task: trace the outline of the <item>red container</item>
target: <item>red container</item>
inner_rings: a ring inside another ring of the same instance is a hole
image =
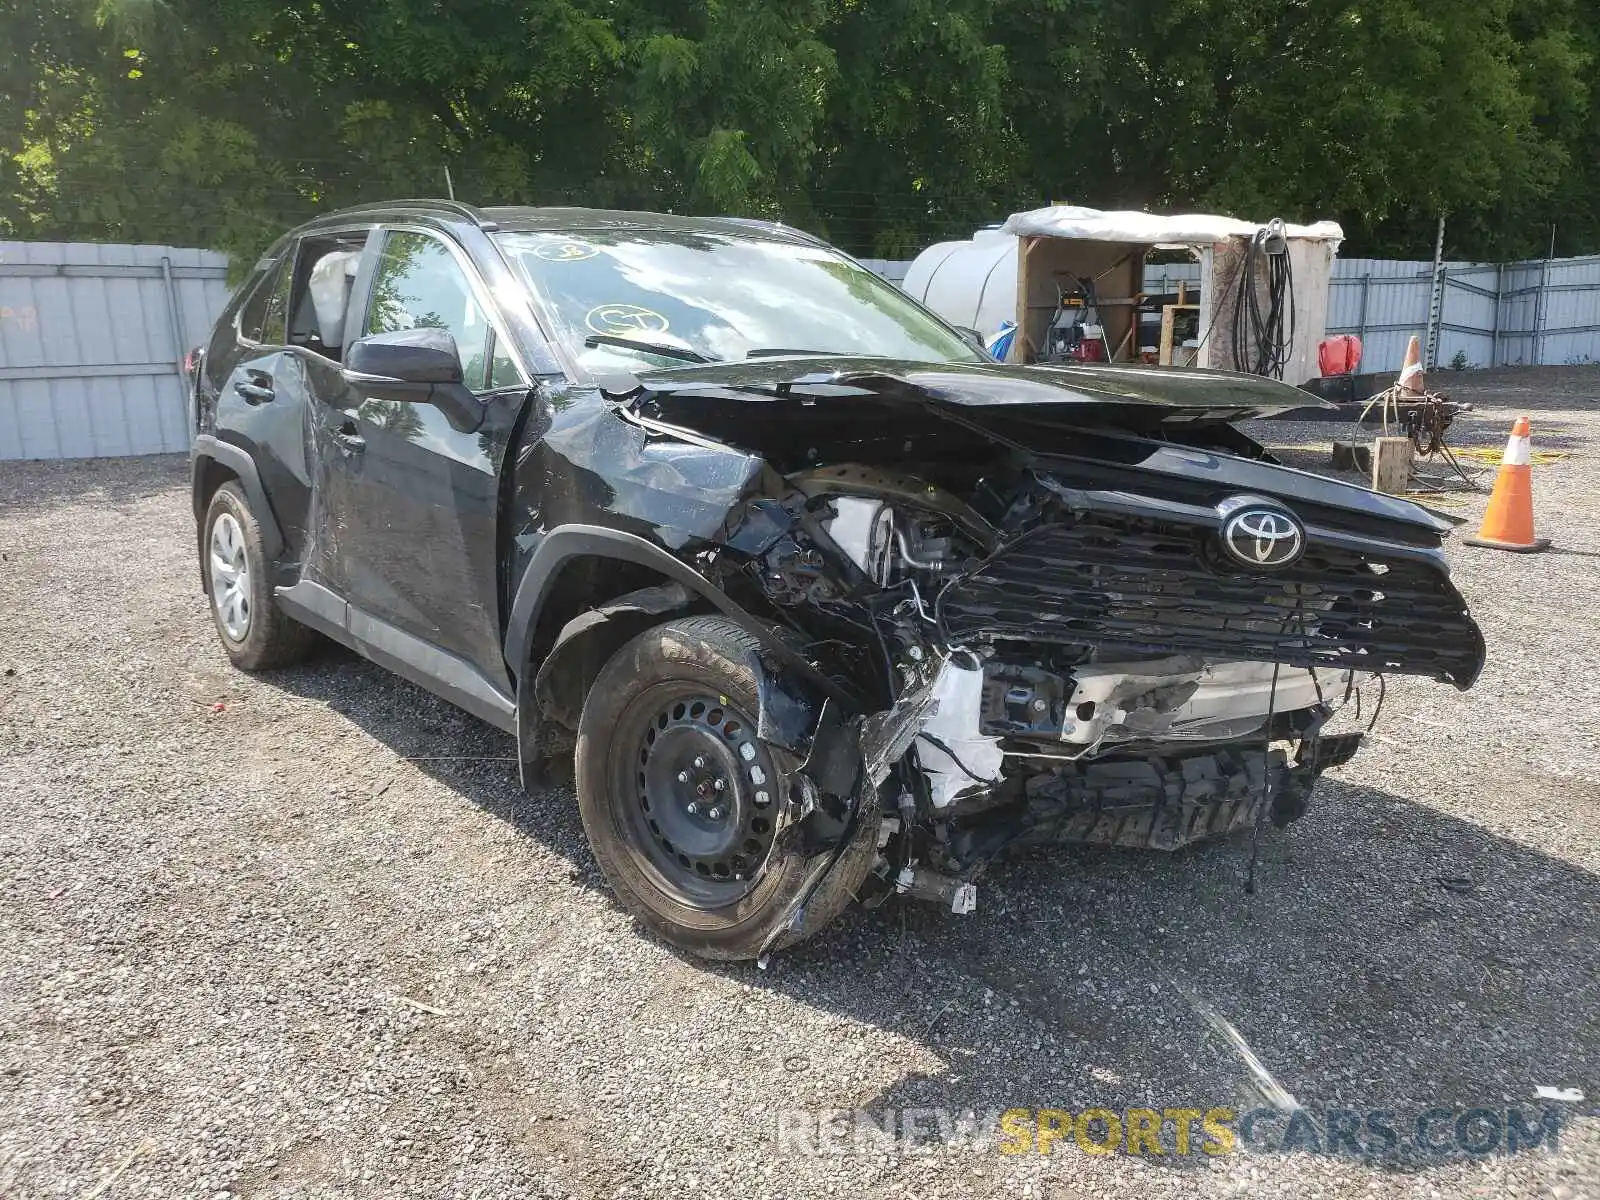
[[[1362,355],[1362,343],[1358,337],[1346,334],[1329,337],[1319,343],[1319,366],[1322,377],[1347,375],[1355,372],[1360,363]]]

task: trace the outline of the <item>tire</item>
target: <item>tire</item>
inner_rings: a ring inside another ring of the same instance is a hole
[[[738,626],[718,617],[691,617],[659,625],[628,642],[605,665],[588,693],[580,719],[575,756],[576,782],[582,821],[600,869],[622,906],[662,939],[689,953],[712,960],[750,959],[810,937],[836,918],[855,896],[875,860],[878,823],[875,800],[861,806],[844,848],[810,845],[808,837],[772,836],[773,820],[785,798],[796,760],[755,739],[760,663],[758,642]],[[803,928],[773,936],[818,869],[838,858],[806,902]]]
[[[315,633],[282,613],[273,599],[270,566],[263,551],[259,526],[238,483],[228,482],[218,488],[207,507],[201,544],[202,568],[211,615],[224,649],[235,666],[251,672],[289,666],[303,660],[314,646]]]

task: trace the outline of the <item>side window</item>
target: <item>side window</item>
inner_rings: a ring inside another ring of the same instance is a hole
[[[258,343],[271,340],[263,335],[268,323],[269,310],[288,272],[288,264],[292,262],[294,256],[291,252],[285,254],[259,277],[253,290],[241,308],[239,315],[239,330],[242,337],[248,341]]]
[[[293,255],[287,255],[278,267],[276,280],[267,302],[259,341],[271,345],[285,345],[287,338],[287,317],[292,279]]]
[[[291,281],[285,296],[284,310],[287,327],[284,344],[301,347],[337,361],[347,340],[354,340],[348,308],[367,235],[365,231],[303,237],[300,242]]]
[[[375,275],[363,335],[426,327],[444,329],[455,338],[468,388],[483,390],[491,376],[491,364],[494,360],[492,329],[473,292],[465,271],[443,243],[429,235],[395,230],[387,235]],[[506,357],[506,366],[515,380],[515,371]]]

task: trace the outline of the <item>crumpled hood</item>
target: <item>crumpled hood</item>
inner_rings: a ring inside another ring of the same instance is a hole
[[[1018,366],[995,363],[924,363],[875,358],[788,356],[674,368],[639,375],[638,382],[655,394],[712,391],[776,396],[801,395],[813,399],[890,393],[965,408],[1070,408],[1072,418],[1142,428],[1174,421],[1230,421],[1277,414],[1299,408],[1332,406],[1282,382],[1250,375],[1196,368],[1117,366]]]
[[[1136,491],[1188,503],[1210,504],[1231,493],[1265,494],[1289,503],[1311,521],[1364,522],[1394,539],[1429,547],[1459,520],[1403,499],[1238,453],[1254,444],[1232,430],[1230,439],[1217,431],[1228,423],[1319,403],[1296,388],[1255,376],[1199,369],[1108,366],[1040,367],[793,356],[660,370],[634,377],[606,394],[632,411],[778,461],[797,446],[830,446],[821,459],[899,464],[918,431],[921,413],[1016,449],[1071,486]]]

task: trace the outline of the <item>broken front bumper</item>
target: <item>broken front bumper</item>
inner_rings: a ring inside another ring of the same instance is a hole
[[[1288,668],[1257,662],[1203,664],[1191,658],[1176,657],[1131,664],[1108,664],[1080,667],[1073,670],[1074,689],[1061,735],[1063,741],[1078,745],[1097,745],[1148,738],[1179,740],[1224,740],[1260,731],[1269,713],[1288,713],[1343,699],[1366,678],[1354,672]],[[1175,704],[1151,704],[1148,699],[1184,695],[1188,697]]]

